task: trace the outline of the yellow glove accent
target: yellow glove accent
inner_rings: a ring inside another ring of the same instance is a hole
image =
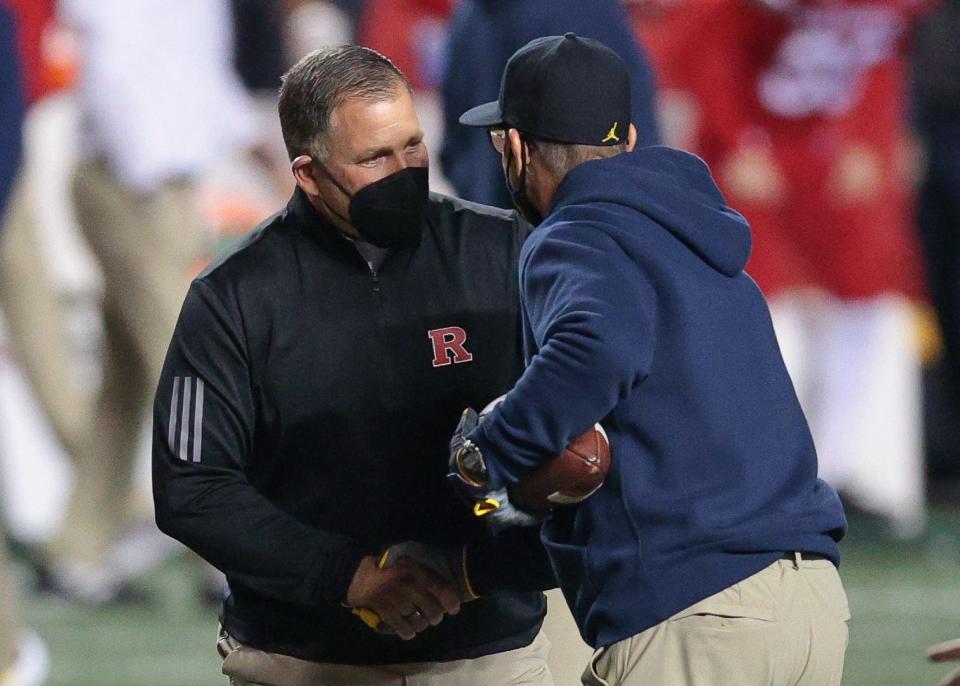
[[[496,511],[501,505],[498,500],[491,498],[484,498],[484,499],[475,503],[473,509],[473,514],[478,517],[482,517]]]
[[[352,608],[352,614],[357,616],[369,627],[374,630],[378,629],[382,621],[377,613],[366,608]],[[378,569],[383,569],[387,564],[389,557],[389,548],[381,554],[377,564]]]
[[[470,581],[468,572],[467,561],[467,546],[463,546],[461,556],[461,568],[465,589],[469,595],[472,601],[480,597],[475,591]]]
[[[371,610],[364,608],[353,608],[351,613],[357,616],[370,628],[374,630],[378,629],[382,621],[378,614]]]

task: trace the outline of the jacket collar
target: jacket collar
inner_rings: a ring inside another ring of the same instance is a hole
[[[327,249],[348,254],[359,254],[349,238],[315,209],[302,189],[296,187],[292,196],[287,205],[287,212],[304,232]]]

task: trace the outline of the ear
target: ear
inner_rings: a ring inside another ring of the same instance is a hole
[[[514,168],[513,170],[518,177],[521,172],[522,164],[525,163],[529,164],[529,155],[526,147],[521,139],[519,131],[515,129],[508,129],[507,134],[507,144],[511,150],[511,163]]]
[[[628,152],[632,152],[636,145],[638,134],[635,126],[631,123],[628,130],[628,136],[626,150]]]
[[[294,159],[291,165],[291,168],[297,184],[308,196],[314,197],[320,194],[320,190],[315,167],[313,164],[313,159],[307,155],[301,155]]]

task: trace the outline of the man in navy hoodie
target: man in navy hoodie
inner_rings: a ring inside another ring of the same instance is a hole
[[[542,536],[584,640],[597,650],[583,677],[586,684],[752,685],[839,685],[847,639],[848,604],[836,569],[846,522],[837,494],[817,477],[816,455],[808,427],[780,355],[766,303],[744,267],[750,252],[750,229],[741,215],[727,206],[704,163],[693,155],[663,147],[634,148],[637,134],[631,122],[629,79],[619,58],[599,42],[570,34],[534,40],[514,54],[504,70],[499,100],[467,111],[460,122],[487,128],[502,161],[515,205],[538,227],[523,247],[520,266],[521,306],[528,367],[501,405],[472,431],[469,411],[450,465],[488,490],[509,489],[599,420],[609,437],[614,461],[604,487],[580,505],[557,508],[543,526]]]

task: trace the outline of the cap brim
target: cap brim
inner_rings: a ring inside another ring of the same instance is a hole
[[[502,113],[498,101],[493,101],[475,107],[462,114],[459,118],[460,124],[476,127],[489,127],[499,125],[503,123]]]

